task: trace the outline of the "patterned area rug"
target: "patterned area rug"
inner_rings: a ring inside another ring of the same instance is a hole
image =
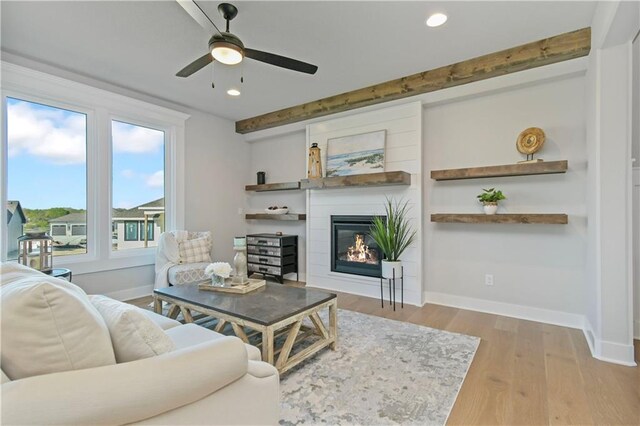
[[[338,347],[336,351],[324,350],[283,375],[281,381],[282,425],[309,424],[352,425],[389,425],[393,424],[434,425],[445,424],[480,341],[478,338],[339,309],[338,314]]]
[[[338,313],[338,350],[325,349],[281,376],[281,425],[313,424],[346,425],[444,425],[480,342],[479,338],[340,309]],[[197,324],[213,329],[218,321],[193,313]],[[309,342],[294,345],[294,353],[304,348]],[[283,345],[285,335],[275,340],[277,345]],[[230,327],[225,327],[224,333],[234,335]],[[321,316],[324,323],[328,324],[325,311]]]

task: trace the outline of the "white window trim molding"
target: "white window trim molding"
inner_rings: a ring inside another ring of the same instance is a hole
[[[111,118],[159,129],[165,131],[165,189],[166,229],[184,229],[184,194],[185,122],[189,118],[188,114],[74,81],[6,62],[1,62],[0,69],[2,76],[0,89],[2,97],[0,169],[0,194],[2,228],[6,227],[7,177],[7,152],[6,97],[12,97],[62,107],[87,114],[87,211],[95,212],[87,216],[88,240],[88,255],[57,257],[53,264],[71,268],[75,274],[81,274],[155,264],[155,248],[125,250],[118,252],[111,251],[111,129]],[[2,232],[2,237],[0,242],[2,259],[5,260],[7,247],[6,232]]]

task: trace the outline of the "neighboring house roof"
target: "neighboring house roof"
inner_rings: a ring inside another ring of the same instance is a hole
[[[86,213],[71,213],[54,219],[50,219],[48,223],[63,223],[82,224],[86,223]]]
[[[28,221],[23,211],[19,201],[7,201],[7,224],[11,221],[12,217],[17,213],[20,215],[21,219],[21,223],[24,224]]]
[[[133,219],[144,220],[144,211],[153,211],[154,215],[162,213],[164,210],[164,197],[156,200],[134,207],[130,209],[114,209],[113,212],[112,217],[114,221],[121,220],[131,220]]]
[[[147,209],[153,209],[160,208],[164,209],[165,204],[164,203],[164,197],[158,199],[141,205],[133,208],[136,209],[142,209],[140,210]]]

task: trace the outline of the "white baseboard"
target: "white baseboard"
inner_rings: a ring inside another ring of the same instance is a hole
[[[582,315],[526,306],[493,301],[435,292],[424,292],[425,303],[430,303],[498,315],[539,322],[582,330],[584,334],[593,357],[600,360],[627,366],[635,366],[633,344],[627,345],[600,340],[596,336],[587,318]]]
[[[467,297],[442,293],[426,291],[423,300],[427,303],[442,305],[493,314],[557,325],[578,329],[583,329],[584,319],[583,315],[526,306]]]
[[[153,294],[153,284],[150,285],[140,286],[108,293],[104,295],[116,300],[122,301],[126,301],[142,297],[149,296]]]
[[[341,284],[333,285],[334,282],[330,280],[324,282],[312,279],[312,282],[307,282],[307,287],[317,288],[329,291],[335,291],[347,293],[376,299],[380,300],[380,289],[379,285],[375,286],[367,285],[351,285],[347,287]],[[416,306],[420,307],[419,295],[415,292],[409,290],[405,290],[404,297],[404,304]],[[399,306],[401,299],[400,292],[396,292],[396,302]],[[386,305],[388,301],[388,287],[385,287],[385,291],[384,296]]]
[[[627,345],[611,342],[601,340],[596,337],[590,322],[585,316],[583,331],[593,357],[603,361],[628,366],[636,366],[633,344]]]

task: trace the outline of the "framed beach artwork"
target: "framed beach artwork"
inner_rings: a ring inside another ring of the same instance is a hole
[[[341,137],[328,140],[327,146],[326,163],[326,177],[355,175],[379,172],[384,172],[384,166],[386,130]]]

